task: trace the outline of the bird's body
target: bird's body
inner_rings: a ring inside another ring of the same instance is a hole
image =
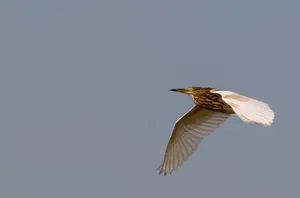
[[[171,173],[175,170],[197,149],[198,145],[201,141],[218,127],[233,114],[236,114],[242,120],[247,123],[251,122],[265,126],[269,126],[273,123],[274,117],[274,113],[266,103],[244,96],[234,92],[221,90],[212,88],[191,87],[184,89],[172,89],[171,91],[181,92],[190,96],[195,104],[189,111],[176,121],[172,132],[168,142],[163,161],[158,168],[160,174],[164,172],[164,175]]]
[[[221,95],[213,92],[217,90],[216,89],[210,88],[197,88],[199,89],[194,88],[194,93],[196,94],[191,95],[193,102],[200,107],[210,110],[224,113],[233,114],[234,112],[230,106],[223,101]]]

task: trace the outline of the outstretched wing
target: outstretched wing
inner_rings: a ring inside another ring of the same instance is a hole
[[[163,171],[165,175],[171,173],[179,167],[188,157],[192,155],[195,150],[196,150],[198,145],[205,136],[207,136],[222,124],[230,115],[218,112],[208,110],[200,107],[196,105],[190,109],[187,113],[177,120],[174,126],[166,148],[163,161],[157,169],[160,175]]]
[[[229,105],[238,116],[241,119],[245,122],[248,123],[252,122],[258,124],[258,125],[269,126],[272,124],[275,116],[273,111],[271,109],[268,104],[261,101],[256,100],[230,91],[212,91],[213,93],[217,93],[221,95],[223,100]]]

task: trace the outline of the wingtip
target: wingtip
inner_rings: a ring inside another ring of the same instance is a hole
[[[162,167],[162,165],[161,165],[155,170],[158,171],[158,175],[162,175],[165,176],[169,174],[170,176],[172,174],[173,170],[169,171],[164,170]]]

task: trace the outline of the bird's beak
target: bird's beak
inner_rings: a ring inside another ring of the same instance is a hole
[[[180,88],[176,89],[170,89],[170,91],[177,92],[186,93],[186,89]]]

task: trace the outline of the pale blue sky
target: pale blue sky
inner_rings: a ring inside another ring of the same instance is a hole
[[[101,0],[96,1],[62,0],[5,0],[0,2],[0,22],[1,26],[0,45],[0,197],[29,198],[78,198],[87,197],[116,198],[151,197],[180,198],[186,197],[221,198],[300,198],[300,173],[298,116],[300,48],[300,1],[258,0],[249,1],[227,0],[182,1],[172,0],[133,1]],[[238,92],[269,103],[276,115],[274,124],[268,128],[244,123],[234,115],[203,142],[195,154],[170,176],[158,176],[155,170],[161,161],[174,122],[193,105],[190,98],[168,90],[189,86],[209,86]]]

